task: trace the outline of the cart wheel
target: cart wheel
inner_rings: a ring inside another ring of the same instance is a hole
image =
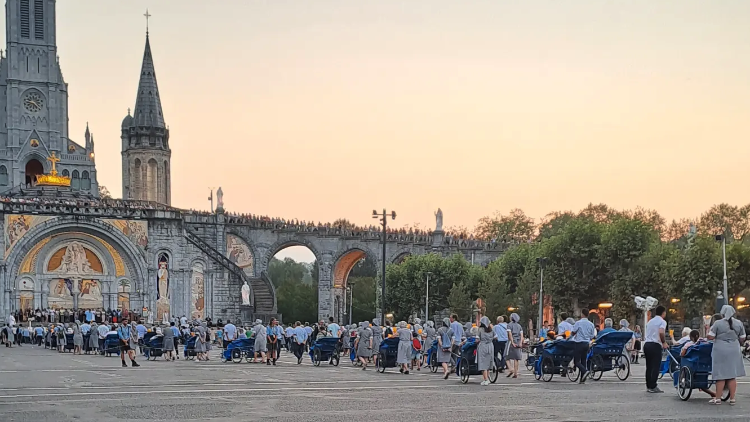
[[[554,369],[554,363],[551,357],[547,356],[548,357],[543,357],[541,363],[540,367],[541,377],[545,382],[549,382],[552,380]]]
[[[339,356],[338,355],[334,355],[332,358],[333,365],[335,366],[339,366],[340,360]]]
[[[492,366],[489,372],[489,379],[490,383],[494,384],[497,380],[499,375],[499,371],[497,365],[493,362]]]
[[[624,355],[619,355],[616,360],[616,367],[615,372],[617,376],[621,381],[626,381],[630,374],[630,362],[628,357]]]
[[[313,353],[313,362],[314,366],[320,366],[321,360],[322,360],[321,353],[319,349],[315,349]]]
[[[469,363],[467,359],[461,359],[460,366],[459,364],[460,375],[460,379],[463,384],[464,384],[468,383],[470,376],[470,372]]]
[[[436,373],[439,367],[437,360],[437,357],[436,352],[432,352],[429,357],[429,362],[430,370],[432,373]]]
[[[231,352],[231,358],[234,363],[239,363],[242,361],[243,355],[241,350],[239,349],[233,349]]]
[[[380,373],[384,373],[386,369],[386,365],[385,358],[384,356],[377,360],[377,371]]]
[[[221,362],[224,363],[228,362],[228,359],[226,359],[225,354],[222,350],[221,357]]]
[[[576,367],[572,366],[573,367],[568,367],[566,370],[566,374],[568,378],[571,382],[575,382],[578,381],[580,374]]]
[[[590,372],[589,378],[595,381],[600,380],[603,374],[602,370],[604,363],[603,359],[601,355],[595,355],[590,359],[588,360],[587,365],[588,369]]]
[[[533,361],[530,360],[531,356],[527,356],[527,358],[525,361],[525,366],[528,371],[533,371],[535,366],[535,360]]]
[[[678,383],[678,394],[680,398],[684,401],[686,401],[690,398],[692,390],[692,374],[689,368],[685,367],[681,367],[679,374]]]

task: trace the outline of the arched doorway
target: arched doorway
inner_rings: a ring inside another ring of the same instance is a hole
[[[36,185],[36,176],[44,174],[44,168],[41,162],[36,159],[32,159],[27,162],[25,169],[25,183],[26,187],[32,187]]]
[[[275,289],[278,308],[278,312],[282,314],[285,321],[297,321],[313,323],[317,321],[318,313],[318,287],[319,269],[315,253],[306,246],[291,242],[278,248],[268,263],[267,274]],[[258,300],[256,291],[256,301]]]

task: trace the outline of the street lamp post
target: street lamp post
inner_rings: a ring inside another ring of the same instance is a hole
[[[537,261],[540,267],[540,284],[539,295],[538,299],[539,303],[538,318],[537,329],[539,333],[539,336],[541,336],[542,325],[543,319],[543,281],[544,269],[546,265],[547,261],[547,257],[538,257]]]
[[[346,288],[349,292],[349,325],[353,324],[352,323],[352,313],[353,293],[353,284],[348,284],[350,285]]]
[[[372,218],[380,218],[383,230],[382,235],[382,267],[381,290],[381,315],[384,321],[386,313],[386,252],[387,230],[387,218],[389,214],[387,212],[384,208],[382,214],[380,214],[375,210],[373,209]],[[396,211],[391,211],[390,216],[394,221],[396,217]]]
[[[431,272],[427,272],[426,275],[426,289],[425,310],[425,321],[429,321],[429,284]]]
[[[716,240],[722,242],[723,267],[723,288],[724,304],[728,304],[728,297],[729,299],[728,293],[727,272],[726,249],[726,236],[722,234],[723,235],[716,235]]]

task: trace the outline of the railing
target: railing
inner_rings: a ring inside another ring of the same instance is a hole
[[[261,275],[260,276],[261,280],[265,283],[273,297],[273,312],[277,312],[278,308],[277,301],[277,297],[275,293],[275,286],[274,286],[272,281],[265,270],[261,271]]]
[[[183,230],[185,237],[193,244],[204,252],[212,259],[217,262],[239,278],[244,283],[249,283],[249,280],[243,270],[229,259],[199,237],[188,230]],[[253,289],[250,289],[250,299],[251,303],[255,304],[255,299]]]

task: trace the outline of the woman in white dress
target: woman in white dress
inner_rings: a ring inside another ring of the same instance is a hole
[[[254,345],[254,349],[255,357],[253,361],[256,364],[259,356],[261,359],[261,363],[266,363],[267,341],[267,331],[261,320],[257,319],[253,328],[253,331],[255,336]]]
[[[731,305],[724,305],[721,310],[721,318],[712,325],[708,334],[708,339],[713,340],[712,357],[712,371],[711,376],[716,385],[716,395],[709,403],[720,406],[725,384],[730,392],[729,404],[734,406],[737,383],[736,378],[746,376],[742,355],[741,347],[745,340],[746,336],[743,323],[733,317],[735,310]]]
[[[409,375],[409,370],[408,366],[412,353],[412,332],[407,328],[407,324],[404,320],[398,323],[398,333],[399,341],[398,345],[397,362],[401,367],[399,372]]]

